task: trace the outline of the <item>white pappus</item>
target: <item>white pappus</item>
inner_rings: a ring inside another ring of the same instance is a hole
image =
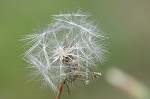
[[[77,13],[65,14],[53,15],[53,20],[42,32],[29,35],[25,36],[25,40],[27,41],[28,49],[25,54],[25,55],[24,59],[33,67],[36,73],[37,74],[41,76],[46,83],[48,85],[52,88],[54,92],[55,92],[59,91],[58,86],[60,83],[65,83],[68,87],[68,84],[73,83],[76,81],[79,81],[88,84],[90,80],[94,77],[96,77],[102,73],[100,72],[93,72],[93,70],[96,70],[99,66],[94,62],[98,62],[102,63],[104,59],[105,50],[103,46],[103,41],[104,41],[106,37],[105,36],[104,37],[102,32],[93,22],[89,20],[90,15],[89,14],[85,14],[79,11]]]

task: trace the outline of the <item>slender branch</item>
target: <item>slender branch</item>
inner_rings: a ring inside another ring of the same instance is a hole
[[[59,90],[57,94],[56,99],[60,99],[60,98],[62,91],[63,87],[63,83],[60,83],[59,86]]]
[[[67,94],[70,95],[70,90],[68,85],[66,81],[64,81],[65,86],[66,84],[67,90]]]

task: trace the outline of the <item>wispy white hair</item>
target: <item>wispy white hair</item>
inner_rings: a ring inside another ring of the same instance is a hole
[[[26,36],[25,40],[27,40],[27,45],[28,43],[29,48],[25,54],[25,58],[27,62],[31,64],[33,68],[35,68],[37,74],[41,75],[44,80],[55,92],[58,91],[57,86],[64,80],[71,75],[69,74],[72,73],[72,75],[81,75],[83,79],[85,79],[86,82],[90,78],[92,74],[90,70],[90,69],[97,68],[96,64],[94,63],[97,61],[102,62],[104,57],[105,50],[104,50],[102,41],[106,38],[105,37],[100,29],[95,26],[93,22],[89,20],[89,14],[84,14],[79,11],[80,12],[69,14],[64,14],[54,15],[52,16],[54,20],[48,26],[48,27],[41,32]],[[65,68],[72,66],[72,64],[77,64],[77,68],[79,69],[75,69],[73,73],[71,72],[67,72]],[[74,58],[70,58],[71,62],[69,65],[64,64],[63,59],[64,61],[64,57],[69,57],[67,56],[71,56]]]

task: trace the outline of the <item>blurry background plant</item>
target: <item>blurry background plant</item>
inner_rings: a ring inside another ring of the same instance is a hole
[[[43,91],[40,83],[32,80],[28,82],[27,81],[32,79],[25,75],[32,71],[27,71],[26,66],[27,64],[22,60],[20,55],[24,52],[24,48],[20,48],[22,45],[22,43],[18,41],[24,35],[30,34],[34,32],[33,28],[40,27],[45,27],[49,20],[52,21],[50,16],[56,14],[61,11],[64,12],[73,12],[80,8],[84,11],[91,10],[88,12],[92,12],[92,19],[95,18],[101,26],[104,32],[108,33],[110,38],[108,42],[110,42],[109,47],[111,53],[108,62],[103,65],[103,70],[104,72],[112,66],[119,68],[125,72],[125,74],[132,76],[136,81],[142,82],[136,86],[145,86],[149,89],[150,85],[150,81],[149,77],[150,73],[149,61],[150,57],[150,33],[149,35],[150,29],[150,1],[148,0],[85,0],[87,1],[76,0],[72,1],[72,0],[37,0],[0,0],[0,99],[37,99],[46,98],[44,99],[54,98],[54,96],[51,92],[47,86]],[[104,78],[106,76],[101,76],[100,80],[96,80],[94,84],[89,85],[80,89],[76,87],[71,90],[72,93],[69,97],[62,93],[62,98],[69,99],[92,99],[90,98],[99,99],[133,99],[131,96],[117,88],[111,86]]]

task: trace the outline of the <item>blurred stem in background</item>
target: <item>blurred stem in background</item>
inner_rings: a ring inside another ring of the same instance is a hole
[[[109,83],[113,86],[118,88],[123,91],[130,96],[136,99],[150,99],[150,89],[142,83],[138,81],[129,75],[120,70],[121,69],[115,68],[110,68],[106,73],[106,79],[108,82]]]

